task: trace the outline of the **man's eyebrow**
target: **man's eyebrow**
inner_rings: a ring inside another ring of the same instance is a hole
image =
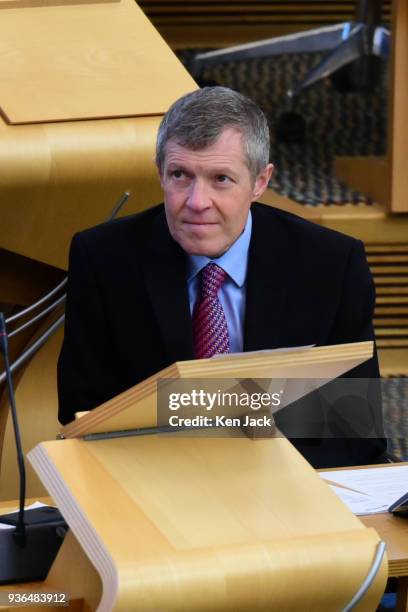
[[[172,168],[170,169],[178,168],[183,169],[185,168],[185,164],[176,160],[172,161],[169,161],[167,165],[167,168]]]
[[[227,166],[219,166],[211,166],[207,169],[207,173],[213,175],[224,175],[229,176],[233,178],[239,178],[239,172],[235,171],[231,167]],[[170,160],[167,165],[167,171],[173,171],[176,169],[181,170],[187,173],[189,172],[188,164],[185,164],[185,162],[176,160]]]
[[[223,167],[219,166],[221,167],[216,167],[211,169],[211,172],[216,175],[224,175],[228,176],[237,177],[239,176],[239,173],[233,170],[232,168],[228,167]]]
[[[175,162],[170,162],[166,167],[166,172],[173,172],[177,170],[187,173],[187,171],[183,164]]]

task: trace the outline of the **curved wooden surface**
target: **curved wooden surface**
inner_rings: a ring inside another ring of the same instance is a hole
[[[133,193],[122,214],[128,214],[145,208],[161,200],[161,192],[154,162],[155,137],[160,117],[142,117],[137,119],[124,119],[23,126],[6,126],[0,122],[0,164],[2,168],[0,179],[0,247],[60,268],[66,268],[69,244],[73,233],[106,220],[120,196],[128,189]]]
[[[62,546],[51,571],[47,578],[45,583],[27,583],[19,585],[18,588],[26,591],[51,590],[58,591],[63,584],[71,597],[69,611],[90,612],[96,608],[101,596],[101,587],[98,575],[71,531]],[[364,525],[374,528],[387,545],[388,567],[388,576],[400,577],[398,584],[402,581],[402,587],[406,586],[408,571],[408,535],[406,527],[406,521],[398,518],[388,513],[358,517]],[[18,506],[18,500],[0,502],[0,514],[14,512]],[[39,500],[47,505],[55,505],[51,497],[44,497]],[[406,611],[406,595],[401,608],[397,608],[398,612]],[[0,586],[0,592],[8,591],[11,587],[6,585]],[[26,501],[28,505],[37,500],[37,497]],[[47,607],[44,612],[55,609]],[[73,568],[67,573],[67,566]],[[391,470],[393,465],[386,464]]]
[[[373,559],[378,537],[374,530],[365,529],[286,440],[277,438],[268,440],[191,438],[168,436],[146,436],[95,442],[68,440],[43,443],[30,453],[30,459],[70,525],[75,536],[102,578],[103,592],[98,611],[118,610],[215,611],[281,610],[294,611],[305,609],[327,612],[341,610],[358,589]],[[356,611],[374,610],[385,587],[387,563],[385,557],[379,575]]]
[[[155,139],[160,117],[141,117],[137,119],[123,119],[23,126],[6,126],[0,122],[0,164],[2,168],[0,175],[0,247],[59,268],[67,268],[68,249],[72,236],[76,232],[106,220],[120,196],[129,189],[132,195],[121,214],[128,214],[141,210],[161,200],[161,192],[154,161]]]

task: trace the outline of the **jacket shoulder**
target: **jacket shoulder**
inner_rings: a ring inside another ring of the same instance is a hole
[[[164,204],[160,204],[135,214],[108,221],[76,233],[73,238],[73,242],[80,242],[91,247],[104,243],[108,240],[109,244],[116,243],[120,244],[120,242],[130,235],[136,242],[138,238],[142,238],[150,234],[150,230],[158,217],[164,214]]]
[[[333,229],[327,228],[297,215],[265,204],[255,203],[252,208],[252,212],[255,225],[266,227],[273,226],[276,231],[284,232],[289,238],[301,243],[305,242],[309,245],[310,249],[344,249],[349,250],[360,241],[350,236]]]

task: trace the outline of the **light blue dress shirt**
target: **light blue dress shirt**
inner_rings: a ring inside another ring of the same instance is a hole
[[[205,256],[193,255],[188,255],[187,278],[190,308],[190,313],[192,314],[194,306],[199,296],[199,273],[210,262],[217,263],[228,275],[220,289],[218,295],[225,313],[230,341],[230,353],[243,352],[243,331],[246,299],[245,288],[248,260],[248,254],[252,228],[252,221],[251,212],[249,212],[246,224],[242,234],[223,255],[215,259],[211,259]]]

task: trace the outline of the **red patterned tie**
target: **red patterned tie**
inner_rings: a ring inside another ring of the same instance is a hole
[[[224,311],[218,297],[218,292],[227,275],[225,271],[214,263],[210,263],[201,270],[201,294],[194,307],[193,316],[193,331],[195,356],[197,359],[204,358],[208,358],[214,355],[226,353],[230,352],[230,345],[227,325]]]

